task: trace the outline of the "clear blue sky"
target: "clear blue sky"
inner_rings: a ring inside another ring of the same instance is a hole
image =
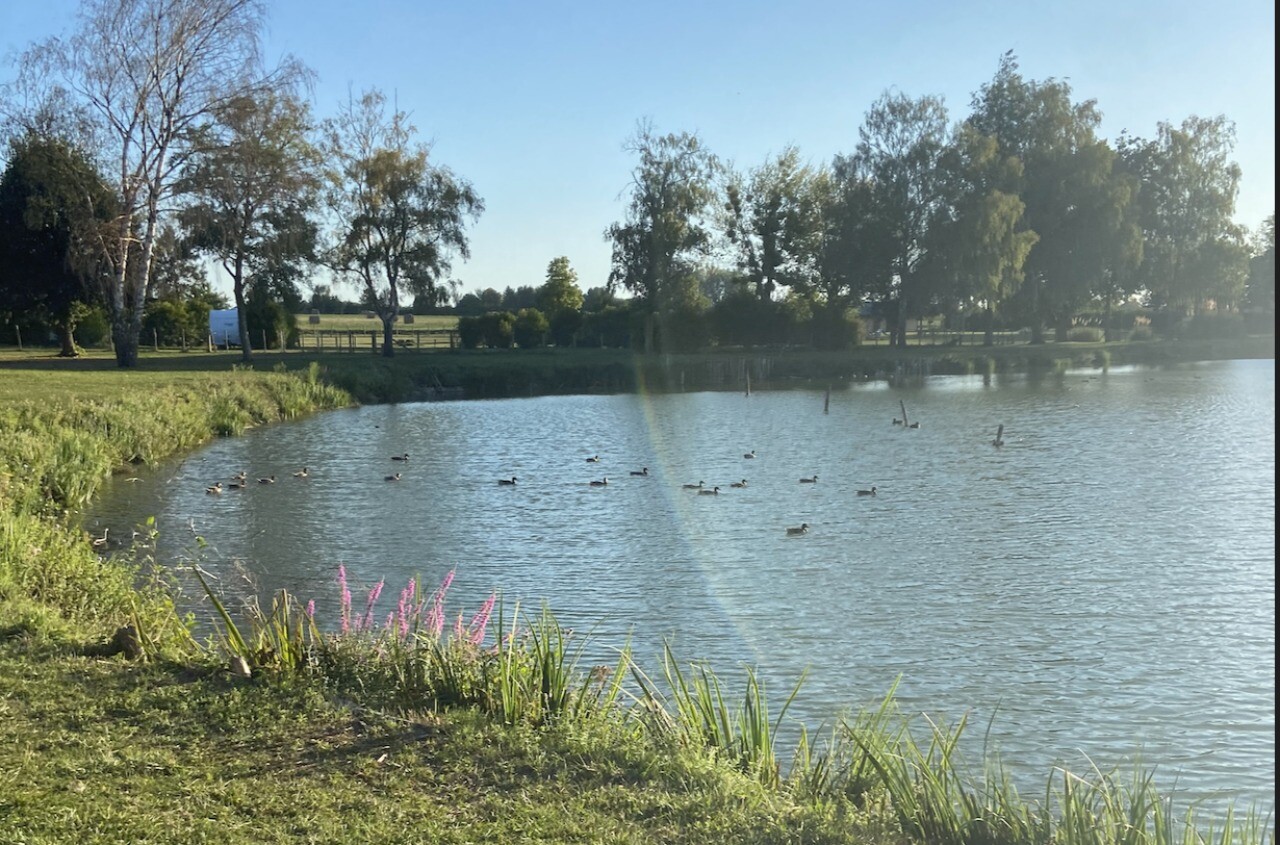
[[[1076,0],[1070,3],[942,2],[857,3],[835,0],[672,2],[525,2],[397,0],[271,0],[268,58],[292,53],[318,72],[315,109],[325,117],[353,90],[380,87],[410,113],[423,138],[434,142],[433,157],[472,182],[488,206],[471,236],[472,259],[453,268],[465,291],[541,284],[550,259],[568,255],[584,289],[606,282],[610,253],[602,232],[621,217],[633,160],[622,148],[640,118],[651,119],[658,131],[695,131],[712,151],[745,171],[792,143],[814,165],[853,150],[866,109],[886,90],[943,97],[954,122],[967,115],[972,93],[994,76],[1002,53],[1013,49],[1025,79],[1066,79],[1076,100],[1095,99],[1104,116],[1101,134],[1113,140],[1122,131],[1154,139],[1158,123],[1223,114],[1235,122],[1238,134],[1234,158],[1244,170],[1236,220],[1254,230],[1275,208],[1275,10],[1272,0],[1137,0]],[[77,0],[0,3],[0,50],[7,54],[71,26]]]

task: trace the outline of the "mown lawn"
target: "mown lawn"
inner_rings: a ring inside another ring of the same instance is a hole
[[[770,794],[746,778],[689,757],[656,754],[615,735],[506,729],[467,711],[393,718],[325,698],[317,686],[302,682],[234,681],[226,671],[85,657],[12,635],[0,647],[0,840],[7,843],[392,843],[864,843],[904,841],[861,831]]]

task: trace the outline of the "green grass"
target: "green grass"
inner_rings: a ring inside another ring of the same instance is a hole
[[[703,759],[655,751],[621,733],[598,728],[507,729],[474,711],[384,714],[332,700],[312,684],[233,681],[225,672],[157,663],[133,664],[74,656],[18,638],[0,648],[0,841],[30,843],[327,842],[723,843],[903,842],[899,836],[849,838],[846,825],[820,812],[801,807]]]
[[[298,328],[305,331],[319,330],[332,331],[381,331],[382,323],[377,317],[367,317],[357,314],[338,315],[330,314],[320,314],[318,324],[310,322],[310,315],[304,313],[296,316]],[[421,330],[450,330],[456,328],[458,320],[456,316],[442,315],[415,315],[412,323],[406,323],[403,318],[398,319],[394,325],[397,331],[411,332]]]

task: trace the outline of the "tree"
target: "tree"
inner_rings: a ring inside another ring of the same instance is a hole
[[[545,314],[552,316],[559,312],[567,310],[581,311],[583,303],[583,291],[579,288],[577,274],[571,267],[568,257],[561,256],[554,259],[549,263],[546,274],[546,280],[537,291],[537,307]]]
[[[871,106],[859,131],[860,141],[852,160],[837,163],[850,168],[871,187],[871,210],[889,239],[891,283],[897,306],[891,340],[901,347],[906,345],[906,320],[911,316],[920,316],[927,302],[925,269],[927,265],[930,224],[938,218],[940,207],[946,200],[946,183],[940,164],[948,142],[947,112],[940,98],[928,96],[913,100],[901,94],[886,93]]]
[[[394,108],[388,115],[385,95],[376,89],[365,92],[358,100],[349,100],[338,116],[326,122],[324,151],[332,164],[327,195],[335,229],[327,261],[337,273],[357,280],[368,302],[382,319],[384,333],[383,356],[393,356],[392,327],[400,311],[401,289],[438,301],[450,291],[439,279],[450,269],[452,254],[469,258],[466,224],[477,219],[485,206],[471,184],[429,161],[429,146],[413,142],[416,131],[403,111]]]
[[[1021,228],[1035,232],[1038,238],[1025,263],[1026,279],[1017,296],[1032,326],[1032,343],[1042,343],[1045,322],[1057,324],[1059,340],[1064,340],[1074,312],[1084,305],[1108,274],[1116,272],[1112,262],[1128,253],[1129,232],[1125,208],[1133,196],[1129,184],[1117,174],[1115,153],[1094,134],[1102,118],[1093,100],[1073,103],[1070,85],[1059,80],[1029,81],[1020,76],[1016,57],[1011,52],[1004,55],[994,79],[975,94],[967,123],[981,133],[996,138],[1001,156],[1018,158],[1022,170],[1000,188],[1019,197],[1025,207]]]
[[[631,194],[625,222],[611,224],[604,237],[613,244],[610,285],[620,285],[633,292],[645,315],[645,352],[653,352],[657,319],[687,301],[687,284],[693,256],[705,250],[710,238],[702,216],[714,198],[714,178],[720,166],[696,136],[688,133],[657,135],[649,123],[641,123],[625,148],[640,158],[632,173]]]
[[[151,268],[165,200],[170,196],[194,131],[231,100],[258,94],[298,69],[290,62],[271,75],[262,71],[258,45],[266,14],[259,0],[83,0],[76,30],[68,40],[52,39],[27,51],[22,60],[24,83],[37,76],[47,80],[44,112],[53,100],[76,110],[94,130],[93,145],[110,164],[103,171],[119,175],[113,186],[119,204],[111,233],[103,238],[111,271],[106,299],[118,365],[136,366],[142,318],[151,285]]]
[[[1273,213],[1264,222],[1253,249],[1253,256],[1250,260],[1249,277],[1246,288],[1245,301],[1249,308],[1274,314],[1275,308],[1275,218]]]
[[[958,300],[974,300],[984,308],[985,318],[984,346],[994,344],[994,317],[996,309],[1014,293],[1023,281],[1023,265],[1038,236],[1034,231],[1019,228],[1025,207],[1019,197],[1000,189],[1017,181],[1022,166],[1018,159],[1001,155],[995,139],[981,134],[971,126],[962,126],[941,162],[951,185],[951,194],[939,220],[931,227],[930,236],[933,243],[929,253],[935,264],[936,276],[954,287],[951,293]]]
[[[62,356],[73,357],[77,354],[74,338],[75,325],[89,304],[96,302],[103,265],[98,240],[100,228],[114,216],[114,201],[110,191],[84,154],[63,139],[27,133],[13,141],[7,166],[0,178],[0,309],[41,319],[55,329],[60,339]]]
[[[1158,124],[1158,138],[1150,142],[1124,135],[1119,146],[1125,168],[1140,181],[1139,212],[1144,242],[1140,278],[1157,307],[1169,307],[1180,314],[1199,309],[1211,295],[1204,287],[1206,280],[1203,269],[1213,258],[1196,254],[1203,249],[1213,251],[1220,240],[1238,241],[1243,235],[1232,221],[1241,173],[1238,165],[1230,160],[1235,138],[1234,125],[1221,116],[1214,118],[1189,117],[1177,128],[1168,123]]]
[[[738,267],[752,283],[757,297],[768,300],[779,287],[800,283],[811,274],[820,233],[820,191],[815,189],[814,181],[824,177],[799,161],[799,150],[788,145],[777,157],[754,169],[745,177],[735,173],[728,178],[725,189],[723,224],[727,239],[737,254]]]
[[[251,360],[252,348],[246,303],[246,284],[251,274],[286,283],[310,257],[315,244],[315,224],[310,218],[319,191],[318,154],[308,137],[311,127],[307,104],[285,93],[269,93],[259,98],[238,98],[219,111],[217,121],[205,129],[197,154],[189,161],[180,187],[193,198],[180,216],[195,246],[216,258],[231,278],[238,318],[243,361]]]

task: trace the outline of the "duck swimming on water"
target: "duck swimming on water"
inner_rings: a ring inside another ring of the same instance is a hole
[[[788,536],[796,536],[806,534],[808,531],[809,527],[807,523],[803,523],[797,527],[789,527],[785,530]]]
[[[401,473],[393,473],[395,474],[385,476],[384,480],[388,482],[398,482],[401,478]]]
[[[856,492],[858,496],[877,496],[877,487],[873,486],[869,489],[861,489]]]
[[[517,483],[517,477],[514,476],[509,479],[498,479],[498,485],[513,486]]]
[[[692,484],[688,483],[682,485],[682,489],[695,490],[699,490],[703,488],[705,482],[700,481],[696,484]]]
[[[647,467],[645,467],[639,471],[631,471],[630,474],[632,476],[649,476],[649,471]]]
[[[808,478],[803,477],[799,479],[799,483],[805,483],[816,484],[818,480],[818,475],[813,476]]]
[[[589,486],[598,487],[608,486],[608,481],[606,476],[600,480],[593,480],[589,482]]]

